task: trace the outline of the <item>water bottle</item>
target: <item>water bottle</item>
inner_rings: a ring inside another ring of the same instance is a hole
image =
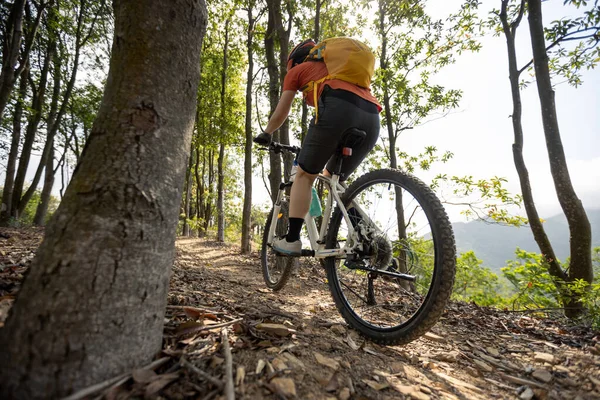
[[[294,159],[292,167],[290,172],[290,176],[289,181],[292,182],[294,181],[296,173],[297,173],[298,165],[298,163],[296,159]]]
[[[322,215],[322,209],[320,201],[315,188],[313,186],[312,191],[312,197],[309,210],[309,215],[312,217],[318,217]]]

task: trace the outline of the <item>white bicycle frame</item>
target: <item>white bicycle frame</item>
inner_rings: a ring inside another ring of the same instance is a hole
[[[333,208],[334,201],[340,208],[344,218],[347,223],[348,233],[348,239],[355,238],[356,231],[350,221],[349,216],[345,207],[341,200],[341,196],[344,192],[346,188],[339,182],[339,175],[334,175],[329,177],[319,173],[317,179],[323,181],[328,185],[329,189],[322,220],[320,232],[317,227],[314,217],[307,213],[305,218],[305,222],[310,243],[311,249],[314,253],[314,258],[339,257],[344,257],[351,252],[357,246],[357,240],[352,240],[346,241],[340,248],[330,249],[326,248],[325,241]],[[279,191],[274,207],[270,228],[268,235],[268,244],[271,245],[273,241],[277,221],[280,217],[279,212],[281,208],[281,203],[285,196],[285,188],[281,187]],[[365,213],[355,204],[352,205],[362,216]]]

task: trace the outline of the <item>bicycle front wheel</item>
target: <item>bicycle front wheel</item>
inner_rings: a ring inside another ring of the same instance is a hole
[[[326,262],[329,287],[337,308],[348,324],[376,343],[385,344],[404,344],[416,339],[429,330],[439,319],[451,294],[455,275],[456,252],[452,227],[441,203],[430,188],[415,177],[398,170],[387,169],[372,171],[359,178],[345,191],[342,200],[348,212],[351,225],[361,233],[360,237],[349,238],[349,231],[346,220],[338,206],[333,215],[327,238],[327,248],[333,248],[357,240],[363,245],[352,257],[354,262],[340,258],[328,258]],[[410,276],[412,281],[366,271],[372,269],[403,273]]]
[[[289,207],[287,202],[282,201],[275,223],[274,228],[272,224],[274,208],[272,209],[268,216],[264,231],[261,252],[261,263],[264,280],[267,286],[275,291],[281,290],[285,286],[291,275],[293,266],[296,259],[293,257],[287,257],[281,256],[274,252],[268,241],[270,229],[274,229],[274,237],[283,237],[287,232],[288,218],[288,211]]]

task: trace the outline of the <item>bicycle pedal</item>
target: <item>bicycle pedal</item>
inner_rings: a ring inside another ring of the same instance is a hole
[[[364,261],[360,260],[361,261],[353,260],[346,260],[344,264],[348,269],[363,269],[365,268],[365,264]]]

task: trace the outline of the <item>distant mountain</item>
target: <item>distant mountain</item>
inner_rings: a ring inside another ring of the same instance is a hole
[[[517,247],[529,251],[539,253],[539,249],[534,240],[529,226],[517,227],[512,227],[490,224],[480,221],[473,221],[466,223],[459,222],[453,224],[458,253],[473,250],[479,259],[483,260],[483,265],[498,273],[501,267],[505,266],[507,260],[515,258],[514,252]],[[559,260],[564,261],[569,255],[569,233],[566,219],[562,213],[545,220],[544,227]],[[592,243],[593,247],[600,246],[600,209],[586,210],[592,229]]]

